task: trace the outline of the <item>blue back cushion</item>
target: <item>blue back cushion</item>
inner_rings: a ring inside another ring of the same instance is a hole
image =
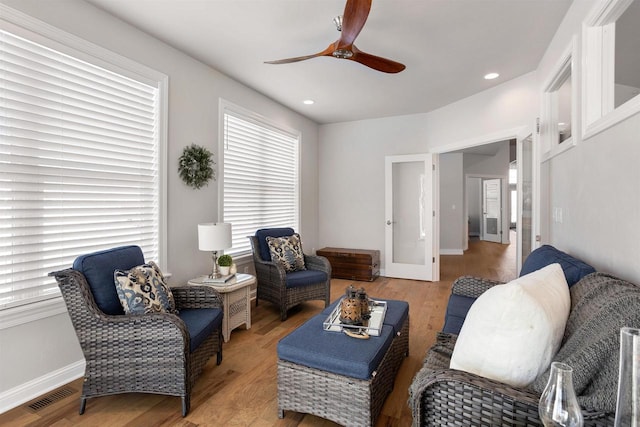
[[[73,264],[73,269],[82,273],[86,278],[98,308],[106,314],[111,315],[125,314],[116,291],[114,277],[114,272],[116,269],[127,270],[139,265],[144,264],[144,257],[140,247],[132,245],[115,248],[83,255],[77,258]]]
[[[526,259],[519,276],[525,275],[549,265],[553,263],[559,263],[563,269],[567,283],[570,287],[579,281],[585,276],[596,271],[593,267],[578,259],[549,245],[544,245],[532,252]]]
[[[258,240],[260,251],[260,255],[263,261],[271,261],[271,257],[268,245],[266,239],[268,237],[279,237],[290,236],[294,234],[294,230],[291,228],[271,228],[267,229],[261,229],[257,230],[255,235]]]

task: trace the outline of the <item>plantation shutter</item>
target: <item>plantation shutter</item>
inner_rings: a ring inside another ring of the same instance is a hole
[[[298,225],[299,139],[298,135],[236,111],[224,109],[224,176],[223,221],[232,223],[232,234],[233,248],[224,252],[231,254],[251,253],[251,248],[248,236],[254,235],[257,229],[276,227],[291,227],[297,230]]]
[[[49,272],[70,267],[77,256],[101,249],[130,244],[140,245],[146,258],[157,260],[159,249],[159,149],[158,144],[159,88],[110,71],[4,31],[0,29],[0,309],[60,296],[55,280],[47,276]]]

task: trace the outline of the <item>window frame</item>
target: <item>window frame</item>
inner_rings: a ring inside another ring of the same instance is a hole
[[[165,270],[167,266],[167,180],[168,76],[141,64],[92,43],[0,3],[0,28],[21,37],[102,68],[157,87],[158,91],[158,122],[157,126],[159,197],[158,264]],[[0,308],[0,330],[67,312],[62,296],[59,294],[52,298]]]
[[[615,23],[631,4],[633,0],[608,0],[596,5],[583,23],[582,34],[583,67],[582,90],[582,138],[586,140],[613,126],[640,111],[640,95],[637,95],[618,107],[614,108],[615,62]]]
[[[543,85],[541,135],[542,162],[548,160],[560,154],[577,145],[580,141],[578,101],[578,91],[579,83],[578,79],[576,43],[574,36],[569,45],[564,51],[553,68],[549,76]],[[558,117],[559,113],[558,109],[557,94],[563,83],[566,82],[567,78],[571,78],[571,136],[562,142],[558,142]]]
[[[301,224],[301,186],[302,132],[284,125],[266,117],[219,97],[219,140],[218,153],[220,161],[218,168],[219,177],[218,184],[218,217],[220,222],[230,222],[225,217],[225,208],[224,204],[225,192],[225,114],[228,112],[240,118],[266,127],[283,133],[296,138],[298,146],[296,156],[296,163],[295,204],[294,211],[295,223],[289,226],[298,232]],[[245,260],[252,256],[250,247],[246,250],[237,251],[230,248],[224,252],[229,253],[237,260]],[[232,233],[236,234],[236,229],[232,226]],[[249,245],[248,235],[242,237],[246,239]]]

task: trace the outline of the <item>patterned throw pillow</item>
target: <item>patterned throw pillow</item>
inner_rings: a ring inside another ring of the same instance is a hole
[[[304,259],[304,255],[299,234],[295,233],[293,235],[281,237],[268,237],[266,238],[269,248],[272,262],[277,262],[281,264],[287,272],[306,270]]]
[[[162,313],[177,313],[175,305],[175,301],[170,289],[166,284],[164,277],[156,263],[150,261],[149,263],[137,266],[127,271],[119,270],[115,270],[114,275],[116,290],[124,310],[126,314],[141,314],[161,312]]]

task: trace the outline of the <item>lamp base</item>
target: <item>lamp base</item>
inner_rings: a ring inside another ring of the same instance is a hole
[[[218,279],[222,276],[219,270],[217,262],[217,251],[212,251],[213,266],[211,274],[208,277],[211,279]]]

